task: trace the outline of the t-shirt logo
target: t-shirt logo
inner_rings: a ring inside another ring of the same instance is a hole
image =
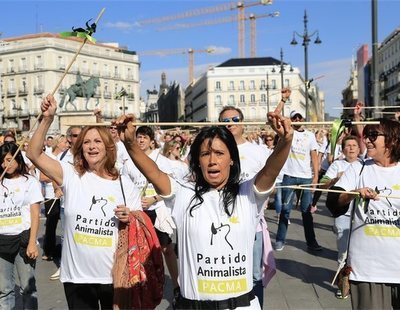
[[[223,237],[228,245],[230,246],[231,250],[233,250],[233,246],[231,244],[228,240],[228,236],[231,230],[231,228],[229,224],[222,224],[218,227],[215,227],[214,223],[212,223],[211,228],[211,240],[210,245],[213,245],[213,242],[214,236],[219,235],[217,236]]]
[[[104,210],[104,206],[106,206],[108,201],[105,199],[101,197],[102,198],[96,198],[95,195],[92,198],[92,202],[90,207],[89,210],[90,211],[91,211],[93,206],[94,206],[98,208],[99,206],[104,216],[106,216],[106,214]]]

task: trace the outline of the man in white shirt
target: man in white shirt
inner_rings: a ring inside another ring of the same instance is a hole
[[[302,114],[296,111],[291,111],[290,116],[294,129],[294,135],[290,152],[287,160],[282,170],[283,174],[282,186],[292,186],[306,184],[316,184],[318,181],[318,158],[317,151],[319,147],[314,134],[310,131],[306,130],[300,125],[295,125],[295,123],[304,121]],[[304,231],[308,249],[312,251],[319,251],[323,249],[316,240],[314,229],[313,216],[310,211],[311,207],[312,192],[308,190],[304,190],[301,194],[301,208]],[[295,190],[290,188],[283,188],[282,193],[282,210],[280,215],[275,247],[275,251],[282,251],[284,247],[287,233],[289,216],[292,208],[295,195]]]

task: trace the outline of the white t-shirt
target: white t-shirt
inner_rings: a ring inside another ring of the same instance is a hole
[[[180,160],[175,160],[167,159],[171,162],[170,163],[172,170],[172,176],[176,179],[181,180],[187,178],[189,175],[189,165],[184,162]]]
[[[122,174],[126,175],[133,181],[135,185],[143,195],[143,197],[152,197],[157,195],[157,194],[152,183],[148,183],[146,178],[139,170],[134,164],[132,160],[126,161],[122,170]],[[170,163],[170,160],[160,154],[158,148],[148,155],[150,159],[151,159],[156,163],[160,170],[167,174],[172,174],[173,170]],[[151,205],[147,210],[155,210],[160,207],[165,206],[163,199]]]
[[[71,164],[61,162],[63,173],[63,184],[65,191],[64,207],[65,211],[64,243],[62,248],[61,271],[60,282],[111,284],[112,280],[111,272],[114,260],[114,254],[117,246],[119,221],[113,210],[119,205],[124,205],[124,201],[120,181],[104,179],[91,172],[86,172],[83,176],[79,176]],[[124,176],[120,176],[128,207],[132,210],[140,210],[141,208],[139,192],[130,179]]]
[[[43,182],[44,184],[44,197],[47,199],[51,199],[55,198],[54,188],[52,183],[51,181],[49,182]],[[52,153],[48,153],[47,155],[53,159],[56,159],[57,161],[57,156],[56,156]]]
[[[356,281],[379,283],[400,283],[400,246],[400,199],[389,197],[392,196],[400,197],[400,183],[399,179],[400,171],[400,164],[392,167],[382,167],[375,164],[373,160],[367,160],[360,175],[360,163],[352,164],[345,172],[336,185],[348,191],[360,188],[369,187],[373,189],[378,189],[382,195],[389,196],[386,198],[382,197],[377,200],[370,200],[368,207],[366,209],[364,201],[361,201],[356,208],[350,238],[350,246],[348,256],[349,263],[352,268],[350,279]]]
[[[117,154],[116,167],[119,172],[122,169],[125,162],[125,161],[130,160],[131,160],[130,156],[123,142],[121,141],[119,141],[115,143],[116,145]]]
[[[259,194],[254,186],[254,179],[241,183],[234,213],[229,217],[223,209],[222,200],[222,192],[213,189],[202,195],[204,202],[190,213],[189,203],[194,194],[194,184],[189,182],[182,185],[171,178],[172,192],[170,196],[164,198],[166,205],[172,209],[172,215],[177,227],[179,255],[179,282],[182,294],[185,298],[197,300],[221,300],[239,296],[250,291],[253,286],[252,273],[254,236],[258,222],[258,214],[267,198],[273,189]],[[254,309],[260,309],[256,298],[249,308]]]
[[[294,177],[305,178],[312,178],[311,159],[311,151],[318,150],[319,146],[315,138],[315,134],[305,129],[302,133],[296,130],[294,132],[291,148],[288,157],[282,170],[284,174]]]
[[[264,166],[269,155],[265,148],[256,144],[253,144],[247,141],[241,144],[237,145],[239,153],[240,160],[241,172],[240,180],[245,181],[250,179],[258,173]]]
[[[30,175],[25,175],[13,179],[3,178],[3,182],[0,186],[0,235],[17,235],[31,227],[30,206],[35,203],[39,203],[44,200],[41,190],[41,184],[37,179]]]

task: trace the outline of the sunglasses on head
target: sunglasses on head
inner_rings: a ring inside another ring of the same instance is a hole
[[[222,122],[226,123],[233,122],[237,123],[240,122],[240,117],[238,116],[233,116],[235,117],[228,118],[224,118],[223,117]]]
[[[368,138],[370,141],[371,142],[375,142],[377,140],[378,136],[387,136],[383,133],[381,133],[377,131],[369,131],[363,134],[363,138],[366,139]]]

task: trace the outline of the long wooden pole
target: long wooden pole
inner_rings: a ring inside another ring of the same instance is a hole
[[[195,127],[214,126],[218,126],[239,125],[243,126],[252,125],[268,125],[268,122],[237,122],[239,123],[231,122],[134,122],[133,125],[136,126],[144,126],[142,125],[151,126],[173,126],[177,127],[182,126],[191,126]],[[83,122],[79,123],[67,123],[64,125],[71,126],[77,125],[86,126],[110,126],[111,122],[96,123],[92,122]],[[335,123],[327,120],[322,122],[296,122],[291,125],[300,125],[298,126],[307,125],[332,125]],[[351,121],[351,125],[357,125],[378,124],[381,122],[377,121]]]
[[[24,137],[17,150],[14,154],[11,160],[6,167],[0,177],[0,180],[2,180],[7,170],[20,151],[21,151],[22,147],[33,130],[36,126],[38,122],[42,115],[41,111],[36,118],[27,135]],[[68,73],[73,64],[83,48],[87,41],[87,38],[85,38],[77,51],[67,67],[66,68],[62,76],[56,85],[51,93],[52,97],[54,95],[61,84],[63,80]],[[97,25],[98,22],[102,16],[105,10],[105,8],[103,8],[96,18],[95,24]]]

